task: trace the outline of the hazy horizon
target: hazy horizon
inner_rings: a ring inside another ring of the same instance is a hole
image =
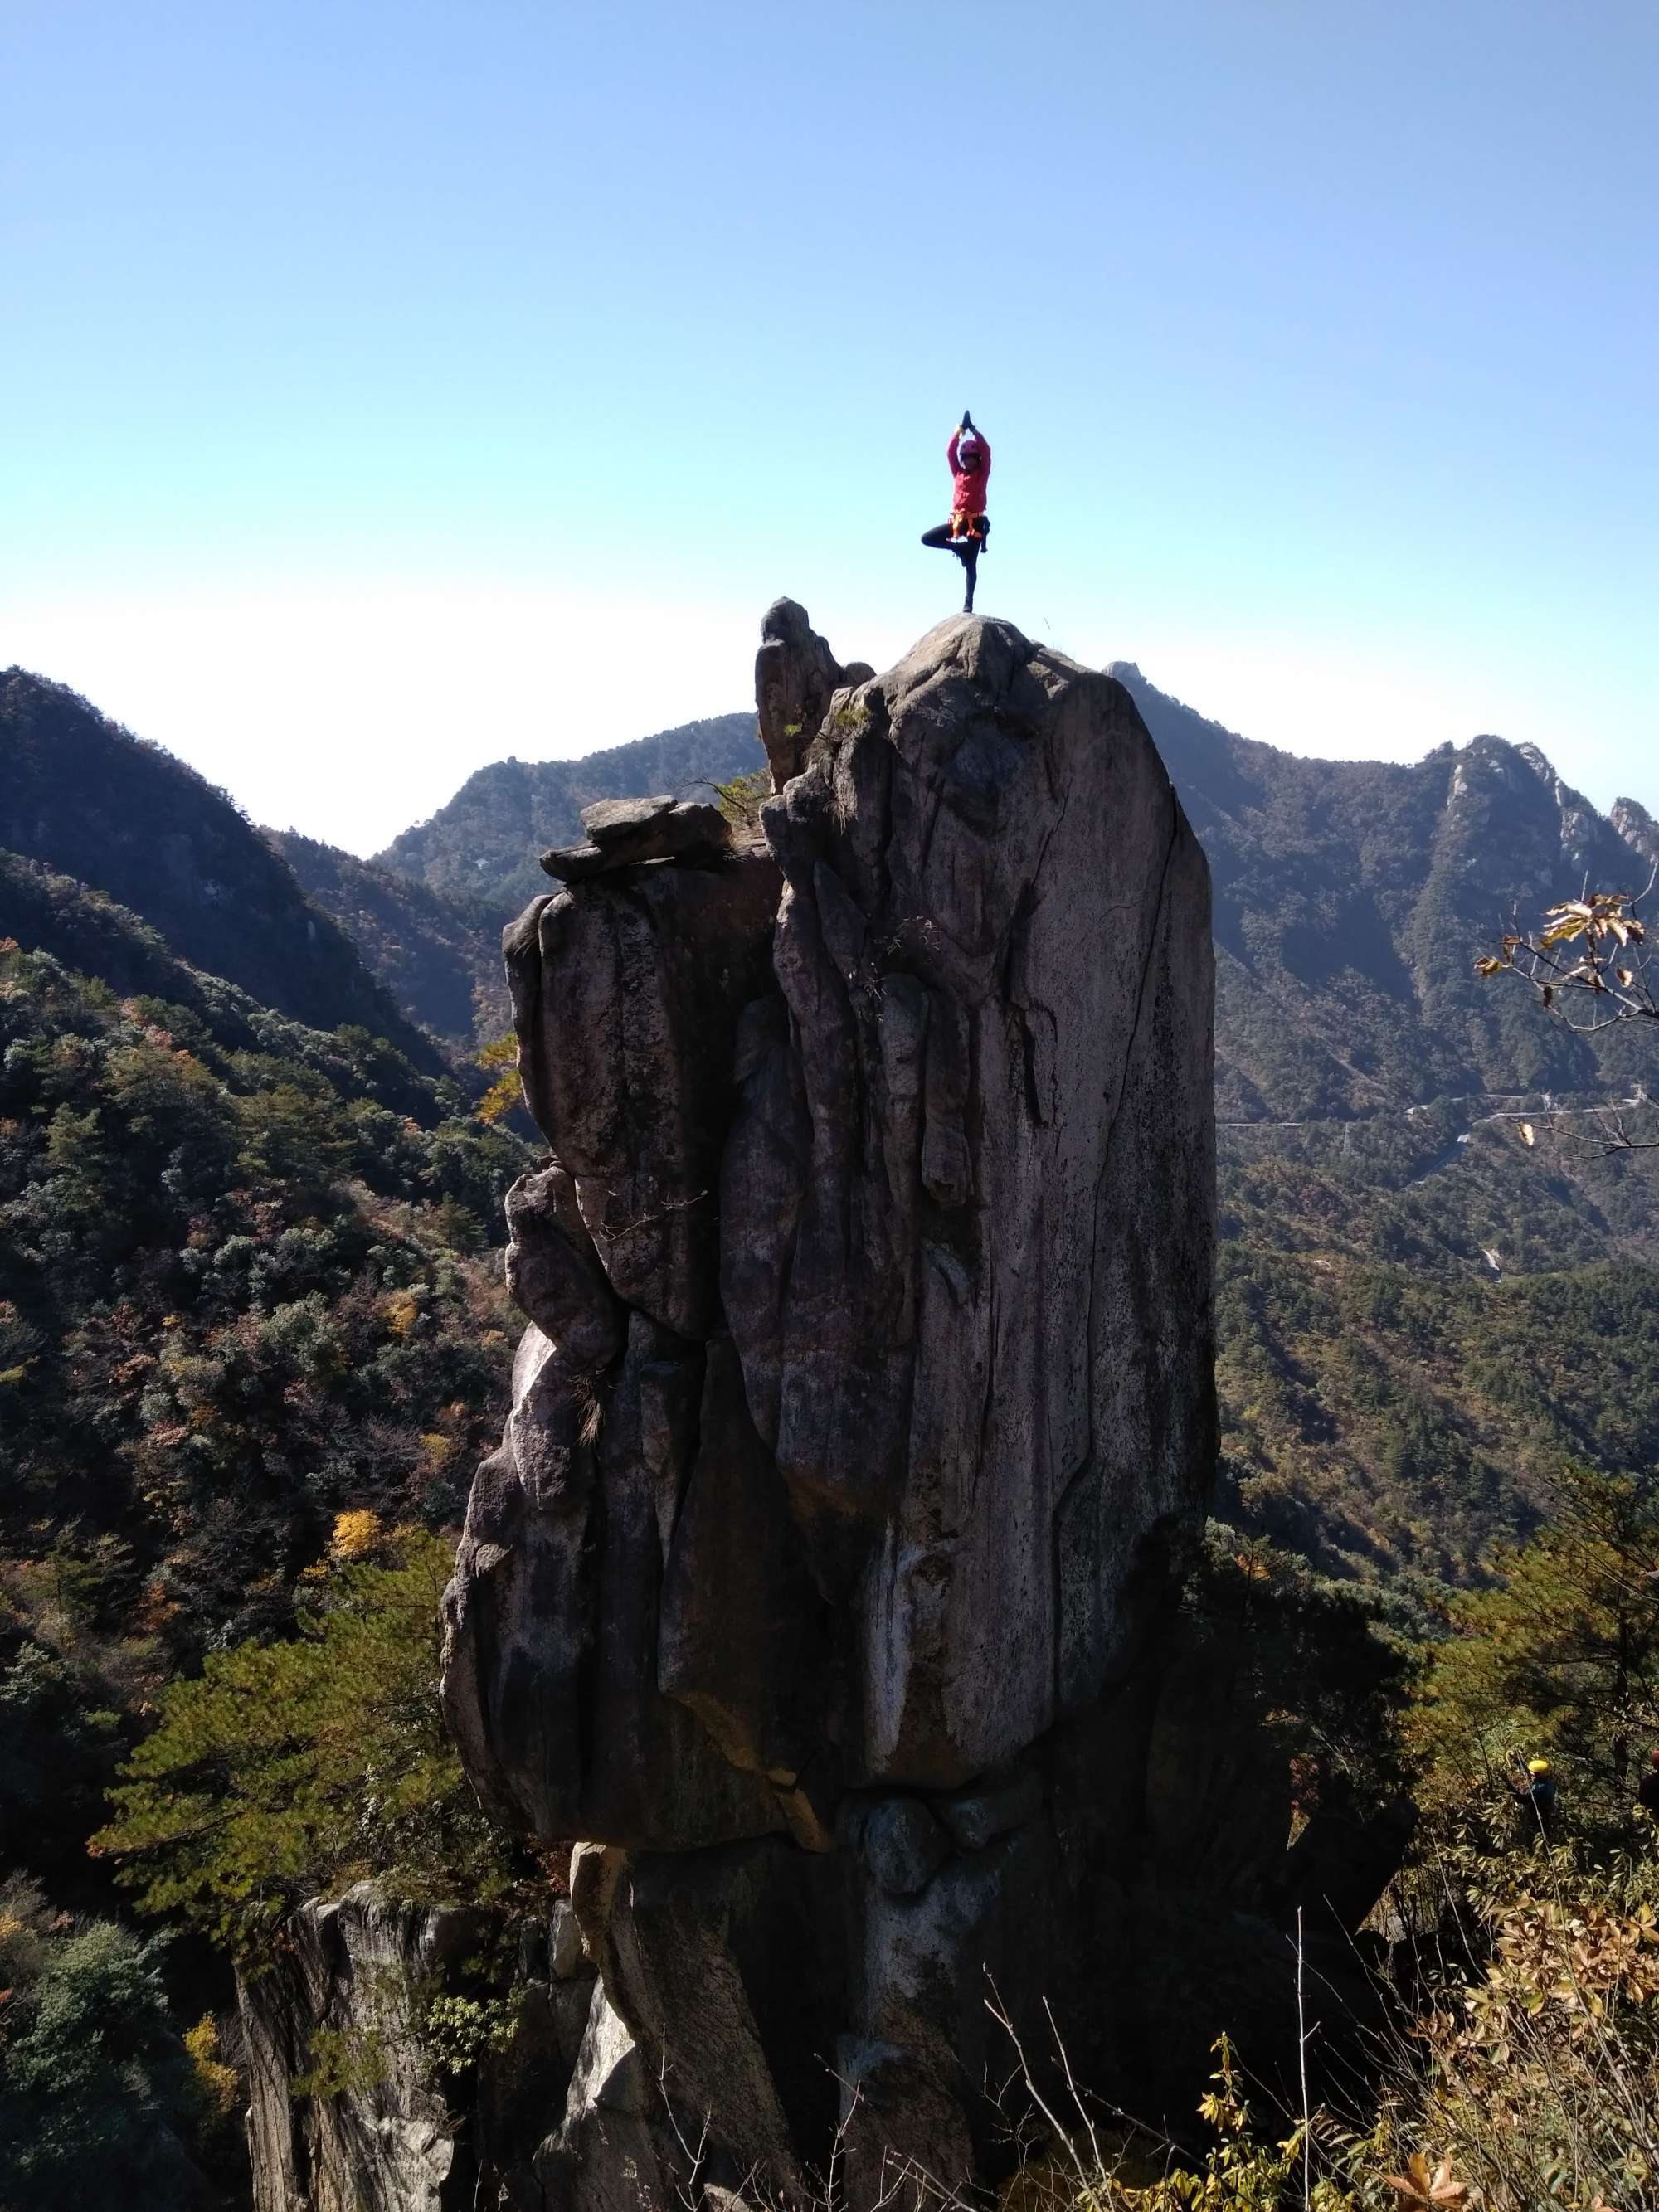
[[[374,843],[346,844],[322,819],[311,824],[268,818],[249,805],[234,783],[209,775],[260,828],[275,832],[293,830],[367,860],[374,858],[405,831],[423,825],[456,796],[471,775],[513,759],[527,765],[578,759],[722,715],[754,712],[746,699],[678,715],[613,736],[594,736],[592,742],[566,751],[538,753],[505,750],[469,767],[435,804],[419,815],[410,815]],[[1182,707],[1239,736],[1276,745],[1279,741],[1261,731],[1246,728],[1159,678],[1133,654],[1113,654],[1111,662],[1133,663],[1145,682]],[[1505,736],[1505,732],[1471,730],[1462,735],[1424,743],[1414,750],[1370,753],[1357,750],[1339,753],[1285,744],[1279,749],[1309,758],[1387,759],[1407,764],[1420,760],[1440,744],[1449,741],[1461,750],[1478,735]],[[1659,814],[1659,790],[1650,799],[1644,778],[1604,798],[1592,791],[1583,793],[1605,816],[1616,799],[1635,799]],[[137,728],[98,700],[84,694],[90,704],[137,736],[155,742],[206,775],[208,771],[153,732]],[[1540,747],[1565,783],[1582,789],[1567,763],[1545,746]],[[52,681],[63,682],[44,668],[26,672]],[[763,755],[757,739],[756,766],[763,765]]]

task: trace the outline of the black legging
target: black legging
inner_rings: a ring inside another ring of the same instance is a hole
[[[946,523],[923,533],[921,541],[923,545],[932,549],[953,550],[963,562],[966,580],[966,593],[963,611],[972,613],[976,580],[977,562],[981,541],[977,537],[953,538],[951,524]]]

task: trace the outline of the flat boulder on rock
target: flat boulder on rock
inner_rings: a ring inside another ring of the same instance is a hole
[[[591,842],[543,854],[540,864],[545,872],[563,882],[574,883],[646,862],[668,859],[705,860],[720,857],[732,848],[732,827],[716,806],[702,801],[667,802],[653,800],[604,802],[584,811],[582,819]],[[597,823],[589,817],[607,817]]]
[[[632,835],[673,811],[677,803],[672,794],[659,794],[645,798],[599,800],[580,810],[580,821],[588,840],[601,848],[621,843]]]

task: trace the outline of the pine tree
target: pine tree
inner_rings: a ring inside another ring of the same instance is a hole
[[[1512,1777],[1528,1756],[1543,1752],[1562,1765],[1561,1782],[1577,1826],[1618,1826],[1627,1816],[1639,1746],[1659,1736],[1659,1485],[1636,1477],[1577,1468],[1564,1474],[1552,1522],[1527,1544],[1499,1549],[1492,1560],[1495,1587],[1460,1598],[1449,1608],[1452,1635],[1436,1654],[1420,1719],[1422,1740],[1443,1789]]]
[[[144,1911],[182,1918],[242,1956],[302,1898],[379,1875],[396,1894],[417,1902],[500,1895],[511,1878],[503,1849],[483,1818],[444,1729],[437,1701],[441,1595],[453,1563],[447,1545],[418,1531],[400,1532],[400,1559],[374,1565],[346,1555],[316,1583],[295,1640],[266,1644],[249,1642],[208,1657],[200,1678],[172,1683],[161,1695],[161,1723],[124,1767],[125,1782],[112,1793],[117,1815],[93,1841],[94,1852],[112,1856]]]

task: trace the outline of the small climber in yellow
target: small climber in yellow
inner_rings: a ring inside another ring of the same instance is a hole
[[[1557,1790],[1548,1759],[1538,1756],[1528,1761],[1526,1783],[1516,1785],[1515,1793],[1522,1808],[1523,1840],[1551,1839],[1557,1806]]]

